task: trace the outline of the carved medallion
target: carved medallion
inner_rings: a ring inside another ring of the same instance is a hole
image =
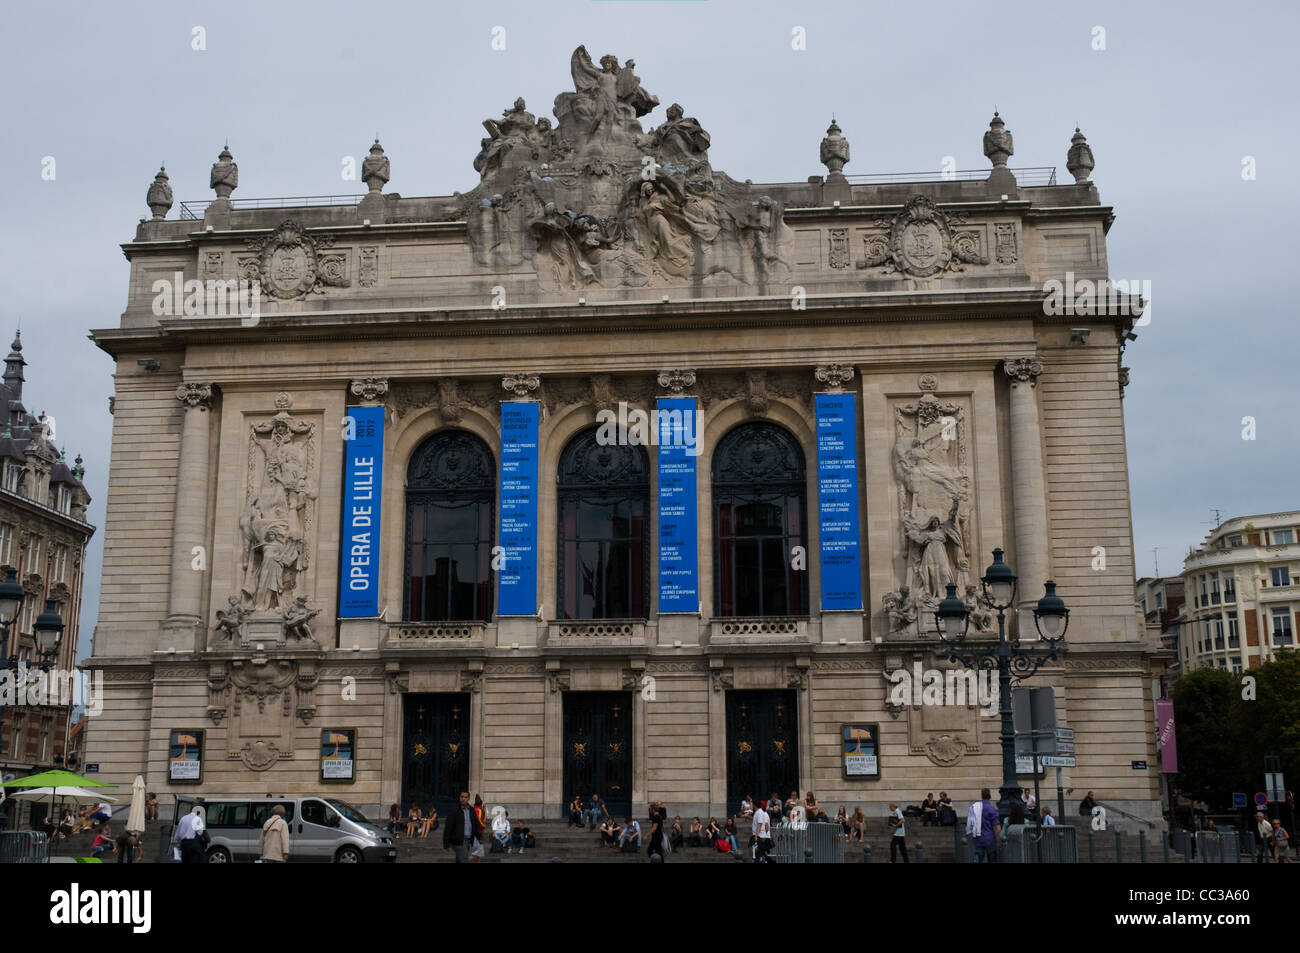
[[[271,236],[260,240],[249,239],[247,244],[258,253],[258,275],[263,293],[282,299],[300,298],[318,290],[318,284],[346,285],[347,281],[344,271],[344,259],[338,255],[329,256],[324,263],[324,275],[317,257],[321,250],[333,244],[333,238],[328,236],[308,236],[301,224],[287,220],[279,226]]]
[[[872,234],[865,237],[864,259],[859,260],[857,267],[862,269],[885,264],[884,274],[897,274],[920,278],[929,277],[951,269],[961,270],[956,262],[987,264],[987,258],[981,255],[979,235],[971,230],[953,234],[949,217],[939,210],[930,199],[919,195],[911,199],[890,222],[878,221],[876,227],[888,229],[887,235]]]

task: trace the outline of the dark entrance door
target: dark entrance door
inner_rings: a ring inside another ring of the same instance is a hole
[[[470,694],[448,693],[444,694],[405,694],[402,758],[402,809],[404,814],[414,802],[426,813],[431,802],[443,817],[458,801],[459,793],[469,789]]]
[[[794,690],[736,691],[726,692],[727,791],[727,809],[730,814],[737,814],[742,798],[751,793],[757,801],[766,799],[773,791],[786,798],[790,791],[799,789],[797,698]]]
[[[623,692],[567,692],[563,694],[564,784],[564,802],[566,806],[576,793],[586,805],[593,791],[604,799],[611,814],[619,820],[632,813],[632,755],[633,719],[631,693]]]

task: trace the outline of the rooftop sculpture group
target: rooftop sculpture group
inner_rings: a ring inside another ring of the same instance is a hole
[[[603,56],[598,67],[580,45],[570,60],[575,90],[558,95],[553,108],[559,125],[534,117],[521,98],[497,120],[484,121],[488,134],[473,165],[483,180],[461,199],[477,264],[499,270],[531,262],[547,290],[706,282],[713,274],[760,288],[788,273],[792,234],[784,224],[781,204],[712,169],[708,160],[709,134],[676,103],[668,108],[666,122],[646,133],[638,120],[660,103],[640,85],[631,59],[621,67],[614,55]]]

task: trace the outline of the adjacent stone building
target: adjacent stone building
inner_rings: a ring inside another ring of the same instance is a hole
[[[519,101],[485,126],[472,190],[424,199],[384,193],[392,168],[378,141],[361,167],[369,192],[349,204],[240,203],[235,157],[225,148],[211,171],[215,201],[183,204],[176,219],[165,171],[148,191],[152,216],[124,246],[132,274],[121,326],[93,332],[117,367],[103,596],[90,667],[105,670],[105,713],[87,726],[87,757],[123,784],[140,771],[160,794],[330,792],[378,813],[393,802],[445,805],[465,787],[524,816],[560,816],[567,798],[596,789],[618,807],[662,799],[683,815],[732,811],[743,795],[813,789],[825,805],[912,802],[942,788],[961,801],[1000,781],[999,725],[973,705],[889,705],[887,674],[914,664],[943,669],[932,612],[950,582],[967,595],[999,546],[1022,580],[1012,630],[1035,638],[1029,610],[1050,577],[1070,608],[1069,653],[1034,679],[1056,687],[1059,721],[1075,729],[1078,762],[1065,783],[1145,817],[1159,813],[1153,755],[1150,680],[1157,668],[1135,602],[1120,359],[1137,309],[1122,295],[1105,316],[1069,290],[1065,308],[1052,305],[1049,284],[1104,280],[1111,212],[1090,180],[1093,154],[1076,129],[1063,185],[1051,169],[1011,170],[1012,136],[995,114],[983,141],[993,170],[918,177],[845,176],[850,146],[835,122],[820,147],[827,174],[759,185],[711,167],[708,132],[675,103],[651,126],[658,100],[612,55],[595,64],[580,46],[551,121]],[[972,638],[989,636],[993,620],[971,589]]]
[[[13,568],[25,594],[17,619],[10,625],[4,655],[27,671],[45,663],[66,674],[75,671],[82,596],[85,549],[96,528],[86,520],[90,497],[82,483],[84,469],[80,455],[70,467],[63,452],[55,448],[53,421],[43,413],[33,415],[24,406],[25,361],[20,334],[16,334],[7,358],[0,393],[5,410],[0,445],[0,580]],[[64,763],[72,707],[70,695],[53,698],[42,689],[41,693],[24,692],[23,704],[7,704],[0,712],[0,771],[18,775]],[[42,659],[33,624],[52,598],[66,626],[55,656]],[[60,703],[26,704],[32,700]]]
[[[1179,614],[1179,659],[1182,672],[1211,665],[1241,673],[1273,659],[1278,649],[1294,649],[1300,625],[1300,546],[1300,510],[1231,518],[1219,524],[1185,560],[1181,580],[1187,597]]]

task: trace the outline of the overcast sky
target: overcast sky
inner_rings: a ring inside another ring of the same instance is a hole
[[[131,239],[158,163],[165,161],[177,201],[209,199],[208,171],[227,136],[241,173],[236,198],[357,193],[365,187],[342,179],[343,156],[362,157],[377,131],[393,164],[389,192],[428,196],[471,189],[482,126],[522,94],[539,118],[570,84],[569,57],[576,45],[634,60],[644,86],[662,100],[646,127],[676,100],[712,134],[711,164],[738,179],[793,182],[824,172],[817,149],[833,112],[853,146],[849,174],[937,170],[949,154],[961,169],[987,169],[980,139],[996,104],[1016,140],[1012,167],[1055,165],[1066,182],[1065,155],[1076,122],[1094,148],[1100,197],[1117,211],[1107,242],[1112,277],[1152,282],[1152,320],[1125,355],[1133,376],[1125,401],[1138,574],[1154,573],[1153,546],[1167,576],[1210,528],[1215,506],[1225,517],[1300,508],[1296,308],[1282,281],[1295,272],[1299,193],[1293,4],[1134,4],[771,2],[743,0],[555,0],[545,3],[453,2],[53,3],[10,4],[0,39],[7,135],[0,151],[0,265],[8,291],[0,318],[4,344],[21,320],[28,368],[27,407],[56,416],[58,444],[84,456],[95,534],[86,576],[82,655],[96,619],[110,444],[111,360],[87,340],[88,329],[116,326],[126,299],[128,268],[118,244]],[[1257,439],[1241,439],[1245,416],[1256,418]],[[1256,179],[1242,180],[1245,156],[1255,157]],[[806,33],[806,50],[791,49],[796,26]],[[492,49],[495,27],[504,28],[505,50]]]

